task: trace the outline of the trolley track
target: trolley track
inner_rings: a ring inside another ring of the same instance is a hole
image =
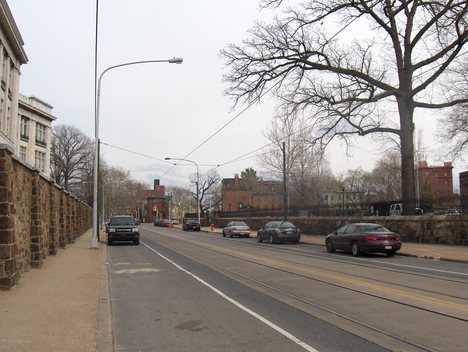
[[[268,291],[272,291],[318,310],[379,334],[424,351],[438,351],[438,350],[403,336],[396,334],[337,311],[290,292],[278,286],[261,281],[250,275],[231,269],[208,259],[209,255],[198,256],[190,255],[191,259],[215,269],[219,272],[223,272],[230,277],[237,277],[243,281],[251,282],[252,286],[259,286]],[[200,244],[193,240],[179,237],[176,238],[196,248],[218,254],[227,256],[235,260],[247,261],[255,265],[316,282],[382,300],[405,307],[425,312],[464,323],[468,322],[467,318],[420,306],[366,291],[314,277],[296,271],[283,268],[246,257],[241,255],[204,244]],[[335,260],[309,254],[302,250],[298,254],[296,250],[274,248],[278,246],[268,246],[268,250],[275,252],[281,252],[290,255],[299,256],[342,263],[344,260]],[[468,310],[467,298],[454,295],[449,296],[437,291],[427,290],[408,285],[400,285],[398,286],[426,293],[441,295],[462,301],[462,303],[455,303],[456,307]],[[393,268],[394,272],[425,278],[443,280],[440,276],[415,273],[409,273]],[[170,250],[174,250],[179,253],[183,252],[183,247],[174,246],[171,242],[169,247],[158,242],[158,244]],[[388,271],[388,268],[378,268],[360,263],[350,263],[346,260],[346,264],[361,266]],[[466,280],[452,279],[446,281],[462,284],[467,284]],[[375,280],[362,275],[354,275],[357,279]],[[172,236],[156,231],[152,231],[167,238]],[[256,246],[255,243],[242,242],[242,245]],[[396,285],[381,279],[380,283]],[[294,261],[289,261],[295,265],[305,265]]]

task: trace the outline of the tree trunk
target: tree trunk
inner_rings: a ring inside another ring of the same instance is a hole
[[[402,192],[403,212],[406,215],[411,215],[415,214],[416,207],[415,192],[415,179],[414,156],[414,144],[413,139],[414,133],[413,110],[407,107],[406,104],[399,104],[399,108],[401,129],[400,135],[401,151]]]

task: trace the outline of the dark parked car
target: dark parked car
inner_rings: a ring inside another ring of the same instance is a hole
[[[154,226],[163,226],[163,219],[156,219],[154,222]]]
[[[200,223],[196,220],[192,219],[188,219],[183,221],[183,231],[190,231],[188,230],[200,231]]]
[[[107,240],[108,245],[110,245],[114,242],[121,241],[130,241],[137,245],[139,244],[139,231],[137,223],[135,219],[131,216],[123,215],[118,216],[113,216],[110,220],[107,226],[108,227]]]
[[[230,237],[236,236],[241,237],[250,237],[250,229],[248,225],[244,222],[238,221],[233,221],[229,223],[223,229],[223,237],[229,236]]]
[[[282,242],[289,242],[298,243],[300,240],[300,229],[290,222],[286,221],[272,221],[267,223],[258,231],[257,236],[257,241],[260,242],[267,241],[271,243]]]
[[[351,251],[354,256],[359,256],[365,252],[376,252],[385,253],[389,256],[393,256],[401,247],[401,239],[398,234],[389,230],[381,225],[373,223],[351,223],[340,228],[336,231],[328,235],[325,240],[327,251],[331,253],[336,250]]]

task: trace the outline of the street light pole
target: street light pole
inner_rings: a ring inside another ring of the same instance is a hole
[[[98,184],[99,176],[98,178],[99,166],[99,122],[100,100],[101,80],[105,73],[113,69],[126,66],[151,63],[170,63],[181,64],[184,60],[181,58],[171,58],[173,59],[161,60],[150,60],[130,62],[125,63],[108,67],[101,73],[98,79],[95,113],[95,137],[94,170],[94,178],[93,201],[93,234],[91,244],[91,248],[98,248],[98,230],[99,232],[98,223]]]
[[[165,160],[175,160],[191,162],[191,163],[195,164],[196,168],[197,179],[196,184],[196,188],[197,208],[197,215],[198,223],[201,224],[200,221],[200,210],[199,191],[199,171],[198,164],[195,162],[191,160],[180,158],[176,158],[166,157]],[[175,162],[174,165],[176,165]]]

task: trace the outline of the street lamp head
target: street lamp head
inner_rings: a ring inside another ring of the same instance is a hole
[[[165,157],[165,160],[171,160],[171,158],[169,157]]]
[[[169,63],[181,64],[183,62],[183,58],[178,58],[174,57],[174,58],[168,60]]]

